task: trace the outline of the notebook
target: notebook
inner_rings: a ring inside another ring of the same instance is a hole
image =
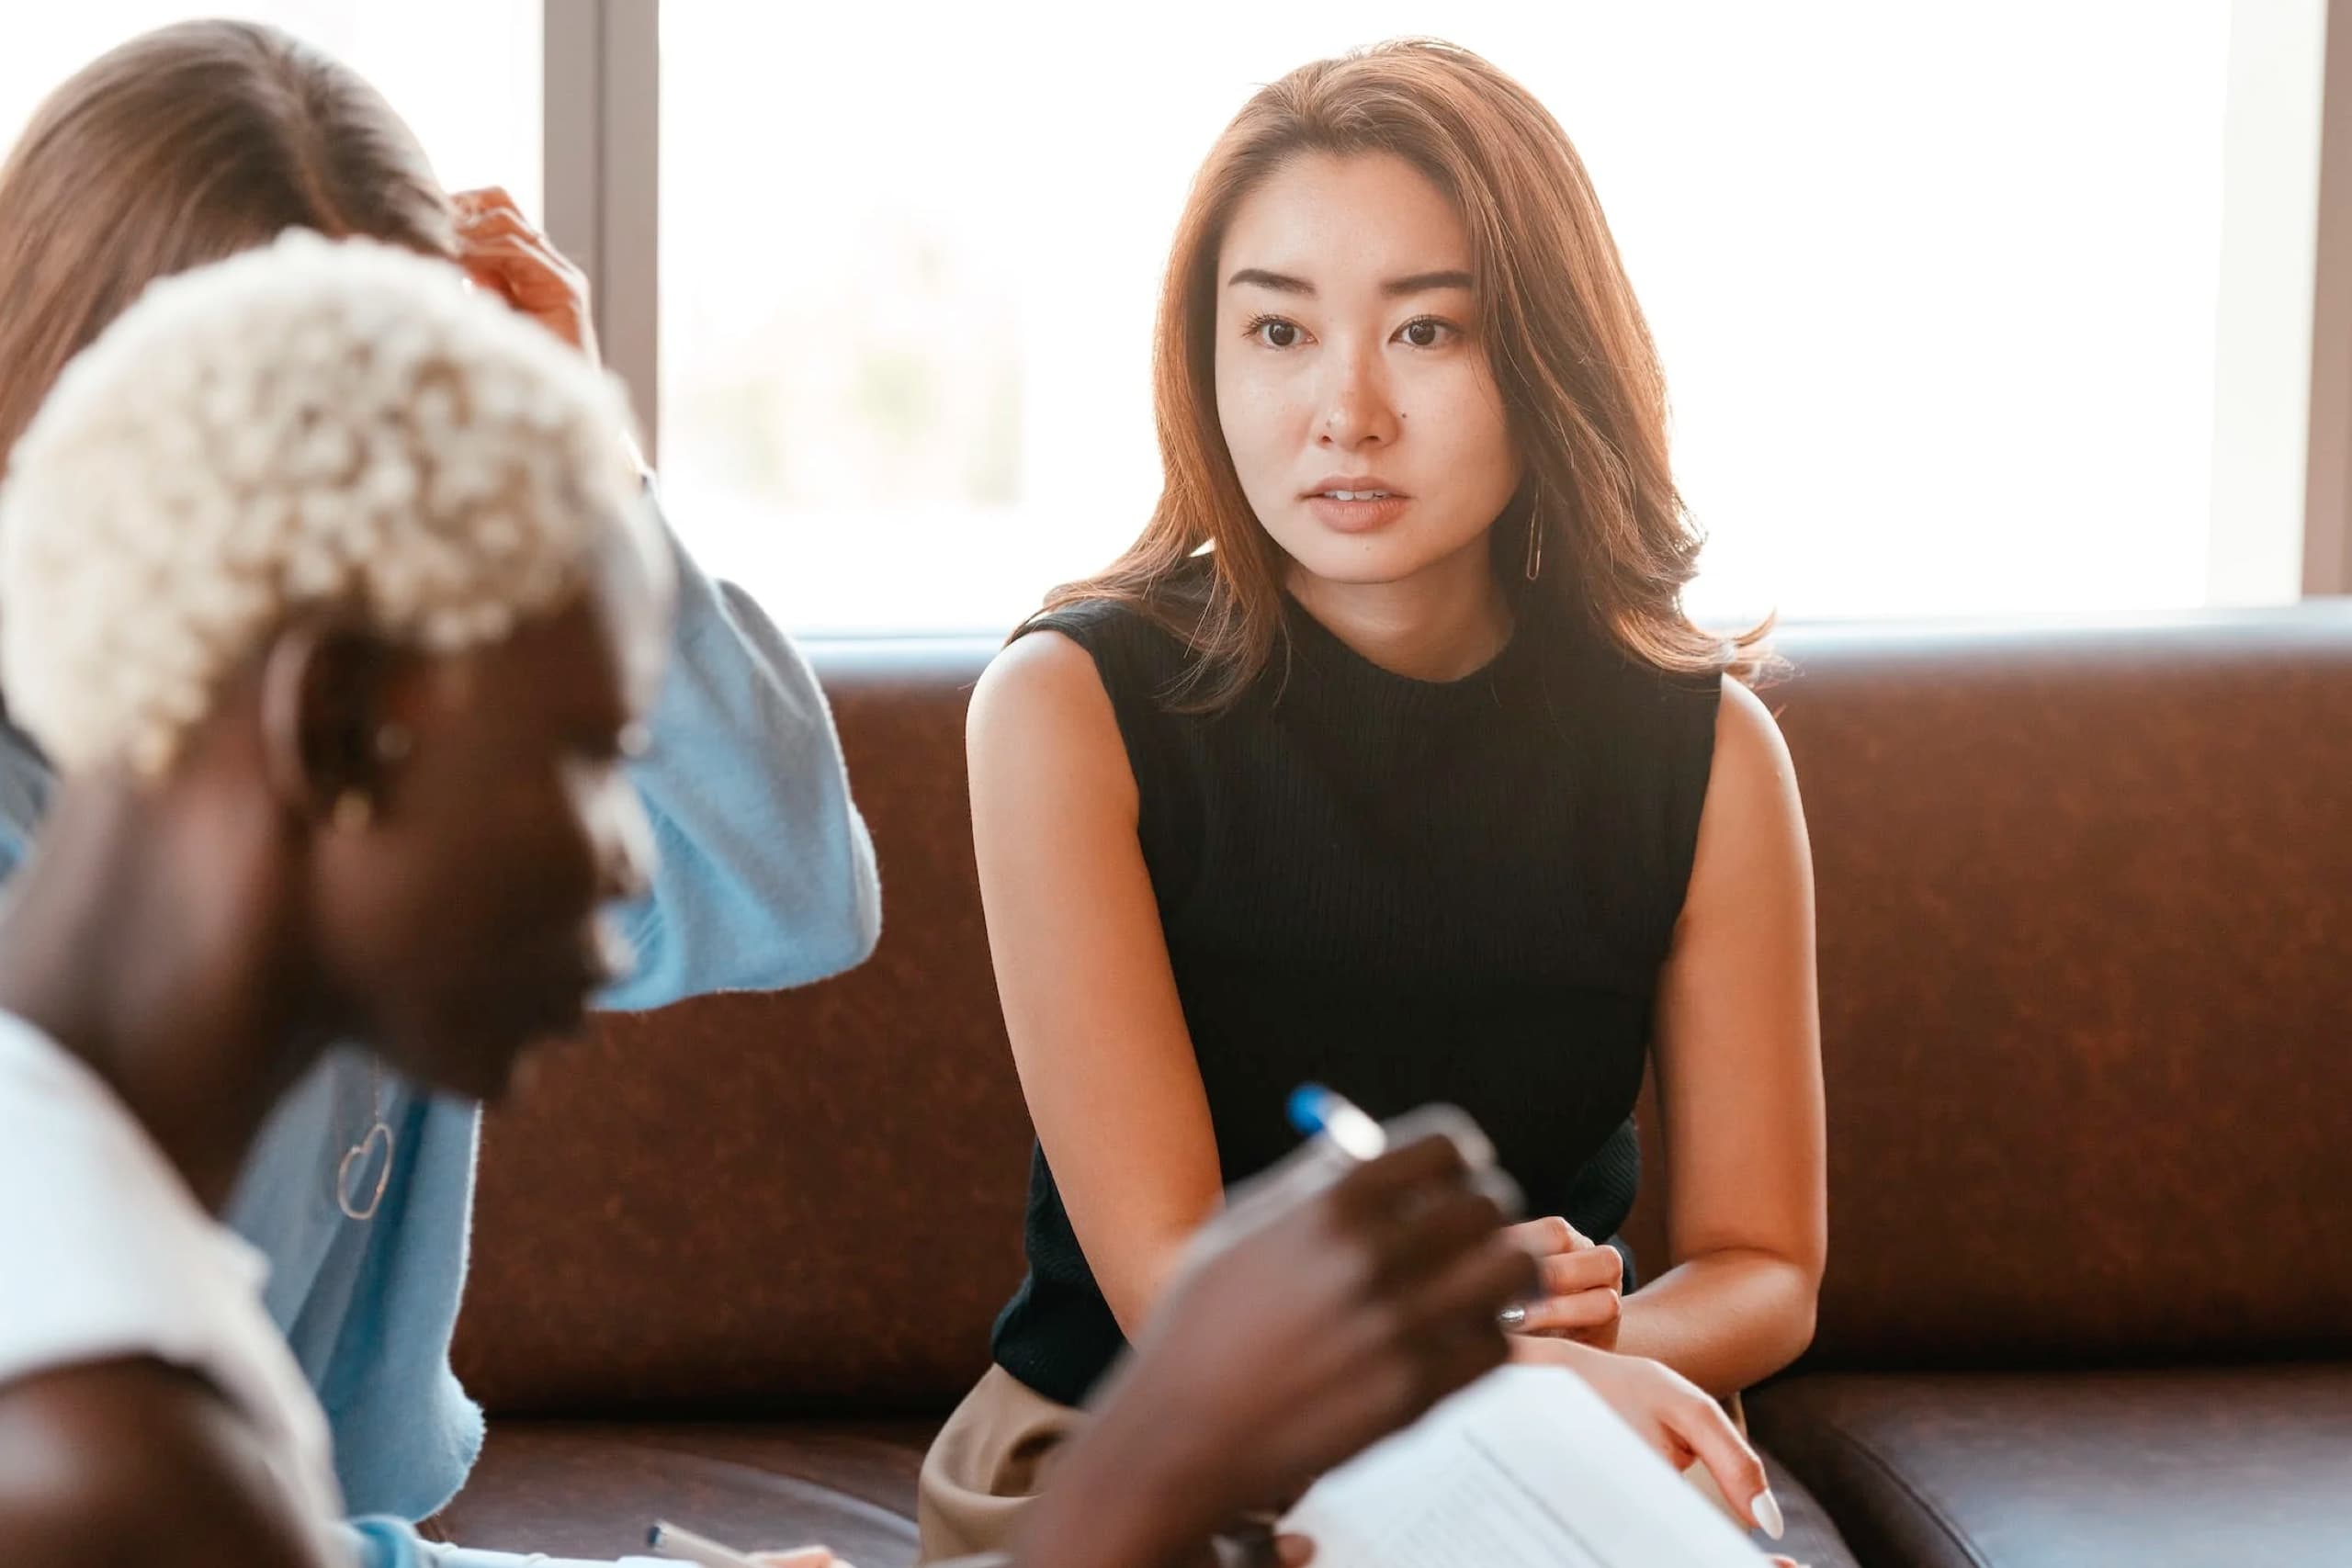
[[[1283,1529],[1312,1537],[1317,1568],[1751,1568],[1765,1560],[1724,1513],[1645,1444],[1586,1383],[1564,1369],[1509,1365],[1437,1406],[1417,1425],[1383,1441],[1318,1482],[1283,1521]]]

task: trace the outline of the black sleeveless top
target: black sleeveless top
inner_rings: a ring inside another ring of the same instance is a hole
[[[1074,606],[1036,620],[1089,650],[1110,698],[1139,793],[1139,834],[1228,1185],[1260,1171],[1295,1147],[1284,1100],[1301,1081],[1325,1082],[1383,1120],[1430,1100],[1459,1104],[1483,1125],[1535,1215],[1561,1214],[1591,1237],[1611,1237],[1631,1211],[1640,1168],[1631,1113],[1643,1075],[1657,979],[1686,893],[1711,762],[1721,677],[1672,677],[1636,665],[1590,634],[1528,617],[1490,664],[1463,680],[1433,684],[1383,671],[1288,601],[1285,630],[1267,670],[1236,706],[1216,716],[1178,714],[1167,699],[1190,668],[1184,643],[1136,612],[1107,604]],[[1080,1404],[1125,1343],[1079,1246],[1041,1148],[1034,1153],[1025,1231],[1028,1275],[995,1325],[994,1359],[1037,1393]]]

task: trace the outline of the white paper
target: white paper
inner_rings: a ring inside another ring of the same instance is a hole
[[[1653,1451],[1582,1381],[1562,1368],[1505,1367],[1435,1408],[1423,1420],[1323,1478],[1283,1521],[1283,1529],[1309,1536],[1317,1542],[1316,1568],[1753,1568],[1764,1559],[1718,1508]]]

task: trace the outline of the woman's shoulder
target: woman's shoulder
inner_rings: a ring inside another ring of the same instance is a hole
[[[1190,651],[1179,626],[1198,616],[1199,608],[1182,582],[1142,594],[1100,594],[1073,599],[1049,607],[1024,622],[1016,636],[1016,643],[1039,631],[1057,632],[1096,656],[1181,663]]]
[[[1199,621],[1204,604],[1196,578],[1207,575],[1189,571],[1140,593],[1095,593],[1055,604],[1026,621],[998,661],[1051,661],[1051,654],[1024,651],[1024,644],[1050,644],[1058,639],[1035,636],[1048,632],[1082,650],[1115,706],[1152,708],[1192,671],[1196,654],[1183,628]]]
[[[1132,596],[1106,594],[1070,598],[1029,619],[991,661],[975,690],[967,720],[967,739],[974,757],[1012,749],[1030,755],[1065,755],[1070,765],[1115,760],[1131,777],[1155,776],[1182,719],[1170,701],[1193,667],[1193,652],[1178,628],[1186,614],[1181,586],[1175,593]]]

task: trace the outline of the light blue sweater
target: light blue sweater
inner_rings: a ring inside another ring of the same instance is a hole
[[[654,746],[633,773],[652,821],[661,859],[652,893],[625,912],[639,960],[635,973],[598,999],[607,1010],[643,1010],[711,990],[782,988],[813,982],[862,962],[879,935],[879,896],[870,840],[852,801],[830,712],[805,660],[743,592],[706,575],[673,540],[680,575],[675,646],[652,728]],[[459,1386],[447,1362],[467,1261],[480,1109],[395,1083],[387,1086],[385,1119],[396,1134],[395,1162],[376,1215],[366,1224],[348,1220],[334,1201],[333,1178],[345,1153],[371,1122],[376,1085],[364,1052],[334,1052],[278,1106],[253,1152],[226,1218],[271,1259],[266,1302],[330,1416],[339,1476],[353,1513],[421,1520],[458,1491],[481,1446],[482,1415]],[[45,761],[15,728],[0,724],[0,877],[11,874],[30,844],[52,785]],[[355,1543],[373,1568],[419,1562],[467,1568],[516,1561],[502,1554],[420,1546],[405,1529],[372,1520]]]

